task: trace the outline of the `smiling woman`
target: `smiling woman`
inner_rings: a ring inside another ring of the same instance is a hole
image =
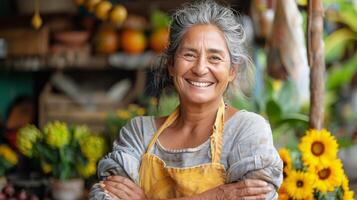
[[[271,131],[269,124],[264,118],[256,114],[242,110],[239,111],[224,103],[225,94],[230,86],[239,90],[239,86],[251,82],[252,65],[245,53],[244,42],[244,32],[233,11],[210,0],[185,5],[172,16],[173,21],[170,27],[169,45],[161,60],[156,75],[157,90],[159,95],[166,88],[174,88],[178,95],[180,103],[176,110],[168,116],[157,118],[153,116],[138,117],[133,119],[121,130],[111,153],[101,160],[98,166],[98,174],[103,181],[94,185],[90,194],[90,199],[148,199],[265,199],[277,199],[277,191],[282,181],[282,162],[273,145]]]

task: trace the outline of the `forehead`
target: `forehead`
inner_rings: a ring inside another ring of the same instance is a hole
[[[180,47],[197,49],[202,47],[211,49],[212,48],[220,50],[225,52],[229,52],[227,47],[225,38],[223,34],[216,26],[208,24],[203,24],[205,25],[196,25],[192,27],[190,27],[184,35],[180,44]]]

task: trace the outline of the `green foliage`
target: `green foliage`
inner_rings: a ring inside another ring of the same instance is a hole
[[[336,65],[332,66],[328,73],[326,86],[328,90],[336,90],[342,87],[342,86],[350,83],[354,75],[356,74],[357,70],[357,54],[354,55],[354,56],[345,62],[340,65]]]
[[[302,113],[301,112],[301,108],[298,101],[297,91],[293,82],[289,80],[283,82],[267,78],[265,82],[265,87],[262,93],[249,99],[242,97],[244,96],[239,95],[233,98],[230,102],[232,106],[238,109],[243,109],[258,113],[268,118],[269,121],[272,127],[274,140],[278,140],[282,135],[288,135],[291,140],[285,141],[290,146],[296,146],[297,142],[297,139],[294,135],[294,133],[303,132],[307,128],[308,124],[308,116]]]
[[[156,9],[154,10],[153,10],[150,16],[150,23],[153,29],[156,30],[162,28],[168,28],[171,22],[171,20],[170,16],[166,13],[162,11]]]
[[[69,128],[66,123],[55,121],[47,124],[44,128],[45,131],[41,131],[31,124],[19,130],[17,141],[20,152],[27,156],[36,160],[41,165],[43,172],[57,179],[64,180],[80,177],[88,178],[96,173],[96,163],[100,157],[104,155],[107,149],[106,148],[105,140],[101,137],[93,134],[86,126],[73,126]],[[28,140],[28,138],[33,138],[32,133],[38,133],[41,135],[35,140]]]

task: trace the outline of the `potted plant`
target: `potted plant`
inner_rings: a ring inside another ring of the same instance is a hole
[[[21,153],[28,157],[36,159],[39,163],[44,173],[50,175],[50,184],[52,191],[53,198],[58,199],[78,199],[82,196],[84,184],[83,178],[87,178],[95,174],[97,161],[105,154],[106,150],[105,140],[101,137],[91,133],[87,126],[73,126],[69,127],[66,123],[56,121],[48,123],[44,126],[43,131],[39,130],[35,125],[28,125],[20,129],[17,140],[18,147]]]

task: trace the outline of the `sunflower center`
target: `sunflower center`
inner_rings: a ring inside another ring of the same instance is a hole
[[[303,181],[299,180],[296,182],[296,185],[298,188],[303,187],[304,184]]]
[[[330,177],[331,173],[331,170],[328,168],[324,169],[322,169],[322,170],[318,172],[318,175],[321,180],[324,180]]]
[[[311,150],[312,152],[315,156],[319,156],[323,154],[324,152],[325,147],[324,147],[323,143],[316,141],[315,143],[314,141],[311,147]]]

